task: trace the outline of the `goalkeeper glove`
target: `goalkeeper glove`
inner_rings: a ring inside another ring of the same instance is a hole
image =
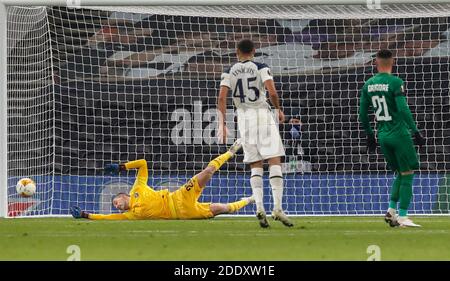
[[[426,139],[421,135],[419,131],[418,131],[413,134],[414,144],[418,145],[420,147],[426,144]]]
[[[78,206],[73,206],[70,208],[70,212],[74,218],[78,219],[79,218],[84,218],[88,219],[89,215],[90,214],[86,212],[81,210]]]
[[[106,174],[115,175],[119,174],[119,172],[125,170],[125,165],[121,164],[113,163],[109,164],[106,164],[104,170]]]
[[[376,147],[377,145],[376,140],[374,135],[368,135],[367,137],[367,141],[366,143],[367,147],[367,151],[370,153],[372,153],[376,151]]]

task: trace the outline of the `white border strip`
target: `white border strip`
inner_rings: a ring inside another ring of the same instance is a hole
[[[374,5],[409,4],[450,4],[450,0],[279,0],[275,1],[271,0],[192,0],[188,1],[182,0],[129,0],[125,2],[121,0],[0,0],[0,4],[2,3],[8,6],[65,6],[73,7],[86,6],[121,6],[125,5],[130,6],[215,6],[219,5],[223,6],[236,5],[316,5],[365,5],[369,6]]]
[[[8,159],[7,155],[8,143],[7,98],[8,100],[7,93],[7,10],[6,6],[0,3],[0,217],[7,217],[8,203],[7,191],[8,185]]]

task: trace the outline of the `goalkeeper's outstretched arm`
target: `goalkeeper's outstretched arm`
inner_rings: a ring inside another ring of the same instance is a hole
[[[126,163],[119,163],[121,164],[114,163],[105,165],[105,172],[110,174],[112,175],[116,175],[120,173],[121,171],[133,169],[139,169],[138,172],[138,176],[141,177],[148,177],[148,172],[147,161],[144,159],[140,159],[138,160],[130,161]]]
[[[122,171],[133,169],[138,169],[137,178],[136,180],[143,183],[144,184],[146,184],[148,179],[148,172],[147,161],[144,159],[138,159],[140,160],[130,161],[126,163],[119,163],[121,164],[114,163],[105,165],[105,169],[104,169],[106,173],[112,175],[116,175],[120,173]]]
[[[82,211],[78,206],[74,206],[70,208],[70,211],[73,217],[79,219],[77,218],[82,218],[94,220],[125,220],[129,219],[126,215],[122,213],[120,214],[110,214],[104,215],[106,214],[91,214],[85,211]]]
[[[128,220],[128,217],[125,215],[121,213],[122,214],[106,214],[108,215],[102,214],[88,214],[88,217],[86,218],[93,220]]]
[[[138,169],[138,172],[137,177],[148,178],[148,172],[147,161],[144,159],[138,159],[140,160],[131,161],[124,164],[125,169],[127,170],[134,169]]]
[[[138,160],[132,161],[122,164],[121,162],[120,164],[114,163],[105,165],[105,171],[107,174],[116,175],[125,170],[134,169],[139,169],[136,180],[140,182],[145,185],[147,183],[148,175],[147,161],[144,159],[140,159]],[[83,218],[95,220],[122,220],[133,219],[133,216],[127,212],[119,214],[91,214],[81,210],[78,206],[74,206],[69,210],[74,218]],[[124,211],[128,209],[129,205],[129,196],[124,193],[119,193],[113,201],[120,197],[122,203],[119,202],[115,207],[119,209]],[[122,199],[123,195],[125,195],[126,199]]]

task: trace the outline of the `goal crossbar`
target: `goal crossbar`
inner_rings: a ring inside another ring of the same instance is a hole
[[[212,6],[218,5],[222,6],[235,5],[274,5],[274,0],[192,0],[188,2],[181,0],[130,0],[126,2],[126,6],[201,6],[205,5]],[[450,0],[368,0],[278,0],[275,5],[380,5],[403,4],[449,4]],[[48,6],[104,6],[123,6],[125,2],[117,0],[91,0],[87,1],[79,0],[0,0],[0,3],[8,6],[39,6],[43,5]]]

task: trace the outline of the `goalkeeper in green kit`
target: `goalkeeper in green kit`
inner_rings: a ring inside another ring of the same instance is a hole
[[[382,50],[377,53],[376,60],[378,74],[368,80],[362,89],[360,100],[360,106],[359,117],[363,127],[367,135],[367,146],[369,152],[375,152],[377,143],[374,133],[370,125],[368,113],[369,108],[374,110],[377,127],[377,131],[378,141],[388,166],[391,169],[397,174],[391,190],[389,208],[385,216],[385,220],[390,226],[413,227],[420,227],[420,225],[413,223],[407,216],[408,209],[412,198],[412,186],[414,173],[419,167],[418,157],[414,145],[414,143],[420,146],[425,145],[425,140],[419,132],[414,121],[406,100],[403,80],[391,74],[394,61],[392,53],[388,50]],[[397,203],[399,206],[399,211],[397,216]],[[415,142],[411,139],[411,134]]]

